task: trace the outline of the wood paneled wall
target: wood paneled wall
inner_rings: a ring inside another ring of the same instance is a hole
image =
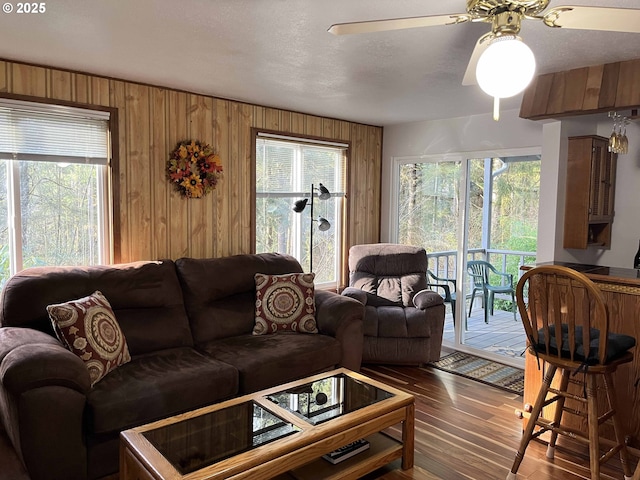
[[[180,257],[217,257],[251,252],[253,248],[251,222],[253,209],[252,198],[251,127],[351,142],[349,173],[347,235],[348,245],[379,241],[382,137],[382,128],[315,116],[108,78],[0,60],[0,92],[110,107],[118,110],[118,142],[119,174],[115,181],[119,190],[119,202],[114,208],[120,225],[119,234],[115,237],[117,262]],[[185,199],[172,189],[165,176],[165,166],[168,155],[178,141],[196,139],[214,145],[222,160],[224,178],[214,192],[201,199]]]

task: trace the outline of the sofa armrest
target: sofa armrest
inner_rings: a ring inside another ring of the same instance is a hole
[[[75,355],[60,344],[56,339],[42,332],[25,328],[15,327],[0,328],[0,381],[6,390],[12,394],[17,395],[29,390],[45,386],[59,386],[73,389],[83,394],[87,393],[90,388],[90,378],[88,370],[83,362]]]
[[[315,295],[317,325],[320,333],[332,336],[339,340],[342,346],[342,358],[341,365],[354,371],[359,371],[361,363],[364,338],[363,333],[363,322],[365,306],[357,300],[328,291],[316,290]]]
[[[341,295],[345,296],[349,298],[352,298],[358,301],[362,304],[366,306],[367,302],[367,292],[357,288],[353,287],[347,287],[342,291]]]
[[[18,395],[26,391],[46,386],[59,386],[72,389],[86,395],[90,387],[90,379],[88,370],[80,359],[62,346],[44,345],[23,345],[10,352],[3,361],[0,370],[0,380],[8,391],[13,394]]]
[[[439,305],[442,305],[444,302],[444,298],[436,292],[427,289],[417,292],[413,298],[413,305],[417,308],[423,310]]]
[[[57,339],[43,332],[19,327],[0,328],[0,417],[13,446],[26,468],[32,480],[52,478],[77,479],[87,477],[86,446],[83,423],[86,403],[86,394],[90,388],[89,372],[83,362],[60,344]]]

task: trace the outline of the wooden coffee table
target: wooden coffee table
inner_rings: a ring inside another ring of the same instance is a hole
[[[181,479],[187,480],[276,478],[305,480],[314,478],[355,479],[402,457],[402,469],[413,467],[414,451],[414,396],[346,369],[338,369],[179,415],[125,431],[121,433],[120,480]],[[370,448],[336,465],[320,458],[324,454],[364,437],[370,442]],[[401,423],[402,440],[395,439],[382,431]]]

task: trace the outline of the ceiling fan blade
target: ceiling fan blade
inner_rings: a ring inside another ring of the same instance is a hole
[[[559,27],[573,29],[581,29],[622,32],[640,33],[640,9],[633,9],[598,7],[578,6],[560,6],[551,9],[543,16],[543,20],[546,25],[553,27]]]
[[[471,56],[462,82],[463,86],[473,85],[477,84],[476,75],[476,69],[479,58],[486,49],[490,43],[490,40],[495,36],[491,31],[478,39]]]
[[[334,24],[327,30],[334,35],[338,35],[375,32],[431,26],[456,24],[470,21],[473,17],[467,14],[452,14],[445,15],[414,17],[391,19],[358,22]]]

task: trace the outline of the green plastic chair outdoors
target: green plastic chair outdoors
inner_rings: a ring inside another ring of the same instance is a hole
[[[483,298],[484,317],[485,323],[488,323],[489,314],[493,315],[494,311],[494,302],[495,294],[510,294],[512,301],[512,311],[516,321],[516,311],[515,290],[513,284],[513,275],[508,273],[500,272],[489,262],[481,260],[473,260],[467,262],[467,273],[473,280],[473,288],[469,311],[470,318],[473,305],[473,301],[478,293],[482,294]],[[506,278],[506,282],[495,285],[490,283],[490,274],[494,274]]]
[[[453,323],[455,326],[455,316],[456,294],[456,279],[443,278],[437,277],[431,270],[427,270],[427,286],[442,289],[441,295],[445,303],[450,303],[451,306]],[[432,280],[433,280],[440,283],[433,283]]]

